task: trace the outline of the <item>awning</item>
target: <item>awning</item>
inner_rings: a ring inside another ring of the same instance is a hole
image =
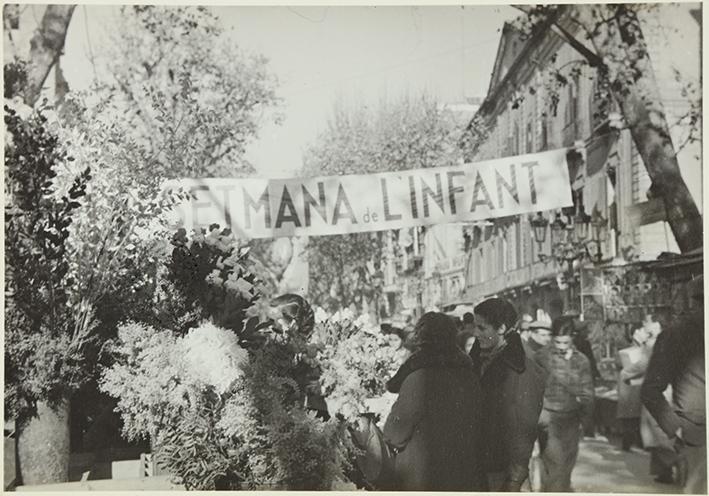
[[[664,201],[658,197],[650,200],[635,204],[625,207],[625,212],[631,224],[637,227],[650,224],[657,222],[666,220],[666,213]]]

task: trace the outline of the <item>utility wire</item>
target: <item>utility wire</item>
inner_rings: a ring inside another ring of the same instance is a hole
[[[328,13],[329,7],[325,7],[325,9],[321,19],[317,20],[312,19],[306,16],[301,14],[294,9],[290,7],[286,7],[287,10],[296,15],[312,23],[321,23],[325,21],[327,17]]]
[[[307,89],[289,92],[285,92],[284,95],[289,96],[297,95],[308,92],[335,84],[347,82],[353,80],[365,78],[374,75],[400,68],[415,63],[440,57],[461,51],[465,51],[493,42],[498,41],[499,37],[494,37],[466,47],[460,47],[413,59],[392,65],[382,67],[374,70],[361,73],[345,78],[322,83],[317,83],[313,86],[309,85]]]
[[[85,33],[87,44],[89,51],[89,59],[92,65],[94,76],[94,82],[98,82],[98,79],[95,61],[95,57],[92,49],[92,45],[90,39],[88,21],[88,15],[85,4],[83,7]]]

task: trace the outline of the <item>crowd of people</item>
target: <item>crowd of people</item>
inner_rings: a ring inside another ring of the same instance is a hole
[[[530,462],[536,445],[541,463],[541,491],[572,492],[571,476],[584,434],[593,435],[594,386],[600,377],[589,341],[581,331],[579,314],[568,313],[551,321],[518,315],[512,303],[495,297],[476,305],[472,314],[465,314],[460,329],[452,318],[437,312],[426,312],[411,330],[410,352],[402,356],[403,365],[388,383],[388,390],[399,395],[383,427],[383,437],[395,454],[388,486],[381,489],[413,490],[529,491]],[[659,482],[681,481],[686,493],[706,494],[706,452],[703,305],[697,304],[694,310],[664,331],[651,315],[633,329],[631,346],[619,352],[618,416],[623,426],[623,450],[640,443],[651,452],[651,471]],[[700,277],[692,283],[692,293],[697,302],[703,301],[703,285]],[[404,333],[396,330],[391,338],[403,350]]]

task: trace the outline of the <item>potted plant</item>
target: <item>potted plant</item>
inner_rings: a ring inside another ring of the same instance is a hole
[[[90,178],[89,169],[76,176],[64,196],[56,198],[55,169],[61,163],[72,160],[60,147],[57,138],[48,130],[46,118],[39,111],[23,117],[16,111],[5,105],[5,122],[8,135],[5,148],[6,194],[5,251],[6,274],[5,343],[5,416],[16,420],[18,436],[18,453],[21,478],[24,484],[67,481],[69,460],[69,397],[87,378],[83,350],[90,338],[90,329],[77,324],[68,289],[72,284],[66,247],[69,230]]]

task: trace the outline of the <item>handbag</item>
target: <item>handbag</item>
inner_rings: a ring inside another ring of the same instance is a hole
[[[378,490],[385,490],[391,488],[394,480],[394,469],[396,453],[387,443],[381,430],[376,424],[372,415],[362,415],[358,428],[351,429],[354,445],[362,451],[356,458],[356,463],[365,480],[374,488]]]

